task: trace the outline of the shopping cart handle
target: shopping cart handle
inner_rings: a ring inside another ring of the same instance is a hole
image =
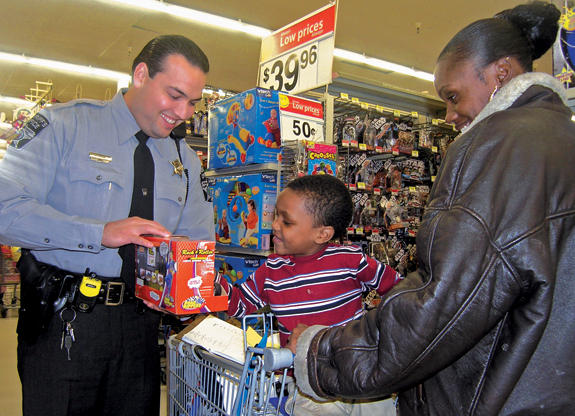
[[[263,365],[265,371],[273,371],[285,368],[290,367],[293,363],[294,354],[287,348],[264,348],[264,361]]]

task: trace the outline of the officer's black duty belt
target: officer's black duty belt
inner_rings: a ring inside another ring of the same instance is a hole
[[[100,293],[97,297],[97,303],[101,303],[107,306],[118,306],[126,302],[132,301],[136,299],[135,297],[127,292],[125,283],[122,281],[102,281],[102,286],[100,290]]]

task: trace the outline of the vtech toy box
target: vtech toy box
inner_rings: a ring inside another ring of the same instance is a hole
[[[277,91],[259,88],[254,88],[217,102],[209,113],[208,131],[209,149],[209,169],[225,168],[249,164],[276,162],[280,152],[281,140],[279,114],[279,100]]]
[[[228,304],[227,296],[214,296],[214,274],[215,241],[195,241],[183,236],[172,236],[168,238],[153,236],[144,237],[154,243],[153,247],[136,246],[136,276],[135,295],[139,298],[150,301],[160,308],[177,315],[183,315],[227,310]]]
[[[220,278],[225,278],[232,285],[243,281],[253,273],[265,262],[265,258],[258,257],[222,254],[216,254],[215,259],[215,272],[220,275]]]
[[[274,213],[277,191],[277,173],[260,173],[237,176],[218,177],[213,185],[213,200],[216,225],[216,241],[223,245],[265,250],[270,250],[270,236]]]

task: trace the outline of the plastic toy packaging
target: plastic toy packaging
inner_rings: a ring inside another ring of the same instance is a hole
[[[409,224],[407,221],[407,211],[393,195],[389,199],[383,198],[380,203],[384,210],[384,223],[388,231],[394,231],[400,229],[407,228]]]
[[[209,169],[217,169],[259,163],[277,162],[280,151],[281,141],[279,114],[279,100],[277,91],[255,88],[222,100],[214,104],[209,113],[208,133],[209,147]]]

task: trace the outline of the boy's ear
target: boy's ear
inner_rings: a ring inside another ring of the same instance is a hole
[[[315,242],[318,244],[324,244],[330,241],[333,237],[335,233],[335,229],[331,226],[319,226],[315,238]]]

